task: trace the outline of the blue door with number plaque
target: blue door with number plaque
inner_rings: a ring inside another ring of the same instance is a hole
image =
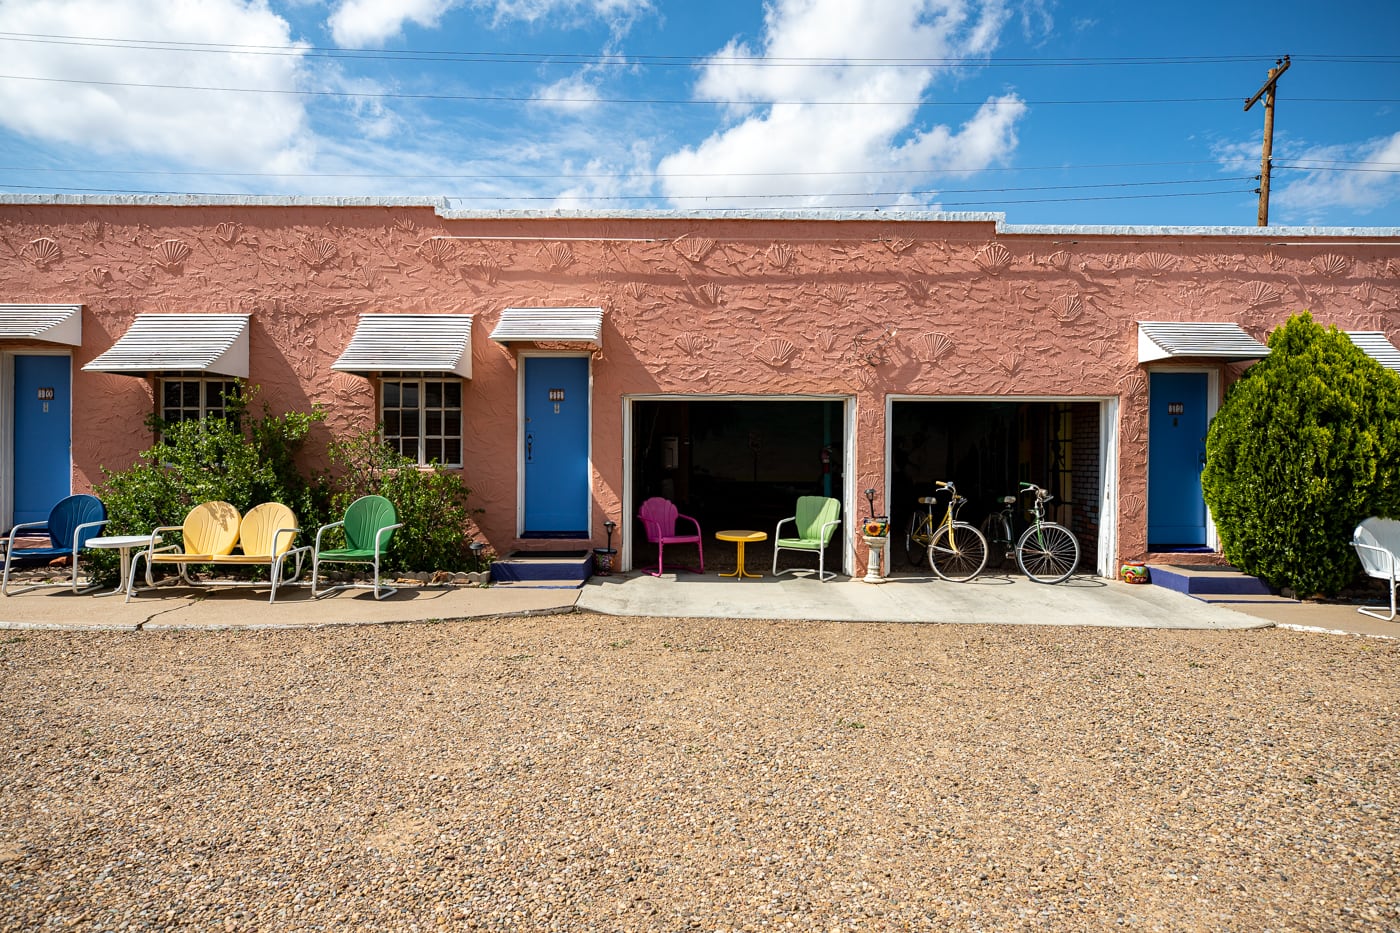
[[[585,357],[524,357],[524,535],[534,537],[587,537],[590,504],[589,461],[589,359]]]
[[[1205,461],[1205,437],[1208,426],[1207,410],[1208,375],[1204,373],[1151,373],[1149,386],[1148,543],[1150,551],[1203,547],[1206,543],[1206,510],[1202,495],[1201,474]]]
[[[46,521],[53,506],[71,493],[71,400],[70,357],[58,355],[14,355],[13,436],[13,523]]]

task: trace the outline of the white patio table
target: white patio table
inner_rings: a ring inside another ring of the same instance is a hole
[[[157,534],[152,542],[152,535],[133,535],[94,537],[87,540],[86,547],[96,549],[118,549],[120,554],[121,574],[118,586],[112,591],[96,594],[98,596],[109,596],[125,593],[129,583],[129,573],[132,550],[151,543],[160,543],[161,537]]]

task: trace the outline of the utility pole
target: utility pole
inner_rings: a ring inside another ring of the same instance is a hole
[[[1290,66],[1290,56],[1285,56],[1280,60],[1276,60],[1276,67],[1269,70],[1267,82],[1244,104],[1244,111],[1249,111],[1262,95],[1265,99],[1264,109],[1265,117],[1260,182],[1258,216],[1257,226],[1268,226],[1268,221],[1271,163],[1276,85],[1279,78]]]

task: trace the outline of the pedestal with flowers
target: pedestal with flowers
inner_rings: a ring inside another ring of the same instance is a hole
[[[874,584],[882,584],[885,580],[882,574],[882,564],[885,550],[888,544],[889,523],[888,516],[875,516],[873,507],[875,491],[872,487],[863,491],[869,503],[869,517],[863,521],[862,535],[869,550],[867,569],[863,582]]]

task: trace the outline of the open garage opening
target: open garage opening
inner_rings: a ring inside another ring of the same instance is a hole
[[[1068,526],[1080,540],[1080,573],[1094,573],[1100,535],[1102,490],[1101,405],[1098,401],[948,401],[900,400],[891,403],[890,496],[892,570],[917,570],[906,549],[907,528],[919,505],[917,498],[934,494],[936,481],[953,481],[967,501],[958,517],[979,527],[987,515],[1001,508],[1000,498],[1018,493],[1022,481],[1048,488],[1054,497],[1046,518]],[[1025,527],[1027,496],[1018,498],[1016,529]]]
[[[673,501],[681,513],[697,518],[704,536],[707,570],[733,570],[734,546],[715,541],[714,534],[723,530],[765,531],[771,540],[746,546],[748,569],[767,573],[772,567],[772,536],[778,521],[794,514],[797,497],[811,495],[832,497],[843,502],[847,406],[841,399],[665,399],[631,401],[631,440],[632,566],[640,570],[657,568],[657,548],[649,542],[634,512],[650,497],[659,496]],[[844,522],[827,547],[826,567],[843,568],[843,540],[850,533]],[[666,553],[665,569],[694,564],[694,549],[679,547]],[[816,566],[816,555],[782,553],[780,566]]]

